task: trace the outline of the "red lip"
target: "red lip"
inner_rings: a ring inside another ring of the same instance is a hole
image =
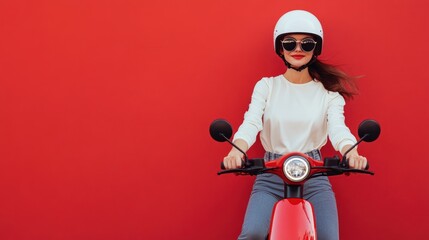
[[[304,55],[293,55],[292,57],[298,60],[299,60],[305,57]]]

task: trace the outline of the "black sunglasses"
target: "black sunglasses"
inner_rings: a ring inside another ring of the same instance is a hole
[[[298,44],[299,43],[302,50],[306,52],[311,52],[315,47],[317,43],[317,42],[310,38],[306,38],[302,40],[298,41],[296,39],[292,38],[286,38],[285,40],[281,41],[283,49],[287,51],[291,51],[295,50]]]

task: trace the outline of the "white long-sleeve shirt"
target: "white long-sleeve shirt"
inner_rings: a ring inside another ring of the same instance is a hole
[[[312,81],[302,84],[295,84],[287,80],[282,74],[276,77],[264,78],[257,82],[254,89],[248,111],[245,113],[243,122],[234,136],[234,140],[239,139],[243,140],[248,144],[249,148],[255,143],[257,135],[260,131],[260,136],[261,142],[265,150],[273,153],[284,154],[295,151],[302,152],[307,152],[315,149],[319,149],[326,144],[328,135],[335,150],[339,151],[346,145],[356,143],[356,139],[345,124],[344,111],[345,100],[339,93],[326,90],[321,82],[317,81]]]

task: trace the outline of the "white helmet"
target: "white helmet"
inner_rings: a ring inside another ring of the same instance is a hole
[[[279,50],[281,50],[280,39],[279,39],[282,35],[290,33],[303,33],[315,35],[317,43],[314,51],[314,55],[317,56],[321,54],[323,37],[323,30],[321,24],[317,18],[311,13],[307,11],[301,10],[294,10],[288,12],[281,16],[276,25],[274,31],[274,49],[277,54],[280,55]]]

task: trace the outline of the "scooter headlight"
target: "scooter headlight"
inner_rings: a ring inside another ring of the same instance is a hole
[[[287,159],[286,160],[283,165],[283,171],[286,177],[291,181],[295,182],[299,182],[306,178],[308,175],[310,171],[310,167],[309,163],[304,157],[298,156],[292,156]]]

